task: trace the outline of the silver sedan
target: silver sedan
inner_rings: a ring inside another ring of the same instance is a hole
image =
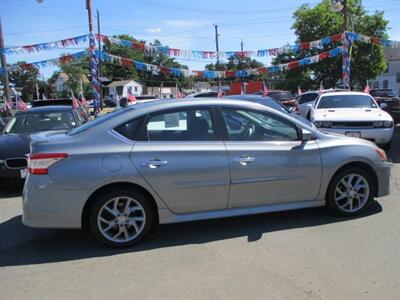
[[[361,213],[374,198],[389,194],[390,166],[387,162],[385,152],[372,143],[364,140],[319,132],[290,116],[256,103],[218,98],[155,101],[115,111],[66,133],[44,133],[32,137],[29,170],[23,193],[23,224],[32,227],[59,228],[90,228],[95,237],[109,245],[119,247],[129,246],[143,239],[157,223],[162,224],[324,206],[341,215],[350,216]]]

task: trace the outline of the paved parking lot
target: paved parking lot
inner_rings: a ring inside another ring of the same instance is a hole
[[[160,226],[152,237],[136,248],[125,250],[111,249],[99,244],[84,232],[68,230],[46,230],[25,228],[21,222],[21,209],[20,186],[4,187],[0,193],[0,299],[56,299],[60,298],[101,299],[245,299],[400,299],[400,127],[397,127],[396,139],[390,157],[394,163],[392,174],[391,195],[374,202],[369,211],[360,217],[349,219],[332,216],[322,208],[198,222]]]

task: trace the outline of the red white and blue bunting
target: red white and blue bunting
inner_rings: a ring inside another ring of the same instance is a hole
[[[4,48],[0,48],[0,53],[10,55],[8,54],[29,53],[43,51],[51,50],[59,48],[63,48],[76,45],[87,42],[89,39],[89,35],[83,35],[61,40],[51,42],[36,44],[20,46],[8,47]]]
[[[149,64],[114,55],[104,52],[97,52],[98,58],[105,62],[107,62],[128,67],[134,67],[138,70],[148,72],[150,72],[155,75],[161,74],[168,75],[172,75],[178,77],[190,77],[210,79],[235,78],[241,78],[254,75],[271,74],[295,69],[316,63],[322,60],[339,56],[342,54],[342,47],[338,47],[319,54],[283,64],[276,65],[251,69],[239,70],[213,71],[206,70],[202,71],[182,69],[157,65]]]
[[[398,41],[388,40],[377,37],[373,37],[353,32],[346,32],[347,37],[350,42],[357,41],[361,42],[374,44],[379,45],[386,47],[393,48],[400,48],[400,42]]]
[[[8,72],[17,70],[30,69],[38,69],[51,66],[59,66],[63,64],[70,63],[71,63],[80,59],[84,57],[88,56],[88,51],[83,51],[72,54],[65,55],[60,57],[41,61],[29,63],[20,64],[16,64],[8,66],[7,69]],[[0,75],[4,72],[4,68],[0,68]]]

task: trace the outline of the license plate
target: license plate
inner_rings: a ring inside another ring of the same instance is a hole
[[[352,137],[359,138],[361,137],[361,133],[359,132],[345,132],[345,135],[348,136]]]
[[[28,169],[21,169],[20,172],[20,177],[23,179],[27,177],[28,173]]]

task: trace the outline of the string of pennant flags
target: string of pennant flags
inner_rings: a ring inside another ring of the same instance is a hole
[[[237,70],[214,71],[204,70],[203,71],[183,69],[158,65],[150,64],[118,56],[102,51],[95,51],[96,58],[101,61],[128,67],[135,67],[137,70],[149,72],[156,75],[160,74],[171,75],[178,77],[190,77],[210,79],[223,78],[241,78],[253,75],[269,74],[281,72],[286,70],[290,70],[316,63],[322,60],[335,57],[342,55],[342,47],[338,47],[316,55],[303,58],[303,59],[281,64],[251,69]],[[12,65],[8,67],[8,71],[14,71],[18,69],[24,69],[41,68],[51,66],[59,66],[66,63],[71,63],[89,55],[89,51],[83,51],[73,54],[65,55],[60,57],[42,61],[29,63]],[[4,70],[0,69],[0,75]]]
[[[105,35],[96,34],[96,39],[106,43],[127,47],[140,51],[151,53],[159,52],[172,57],[182,57],[191,58],[210,59],[217,58],[218,54],[220,58],[228,58],[233,56],[252,57],[258,57],[275,56],[289,52],[296,52],[308,49],[319,49],[325,46],[333,45],[334,43],[343,42],[346,37],[351,42],[356,41],[380,45],[393,48],[400,48],[400,42],[391,40],[381,39],[382,38],[368,36],[353,32],[346,32],[322,38],[317,40],[304,42],[291,45],[287,45],[277,48],[273,48],[251,51],[225,51],[221,52],[213,51],[188,50],[176,48],[172,48],[165,46],[155,46],[149,43],[125,40]],[[44,51],[76,45],[89,41],[89,34],[45,43],[0,48],[0,52],[7,55],[21,53],[28,53]]]

